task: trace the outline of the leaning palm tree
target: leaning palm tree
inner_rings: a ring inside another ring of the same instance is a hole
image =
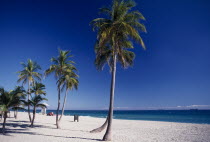
[[[31,105],[33,108],[33,117],[31,123],[31,127],[33,127],[34,122],[36,114],[36,108],[39,107],[43,108],[44,106],[46,109],[47,106],[41,102],[44,100],[48,100],[46,98],[42,98],[41,95],[35,95],[35,96],[30,99],[32,100],[29,100],[28,105]]]
[[[106,133],[103,138],[104,141],[108,141],[112,139],[112,123],[114,103],[115,82],[116,70],[116,66],[117,62],[121,63],[122,67],[126,68],[132,65],[135,57],[135,54],[129,50],[134,48],[132,41],[135,41],[141,45],[145,50],[145,46],[139,32],[146,32],[146,28],[140,21],[145,19],[142,14],[138,11],[132,11],[131,9],[136,6],[135,2],[131,0],[113,0],[112,7],[110,8],[101,8],[99,12],[104,13],[109,17],[107,18],[100,18],[94,19],[91,23],[93,30],[97,29],[97,41],[95,47],[96,57],[95,64],[98,70],[103,70],[103,68],[106,63],[109,65],[112,76],[111,82],[109,110],[107,118],[104,124],[99,128],[90,132],[99,132],[103,130],[103,129],[107,127]]]
[[[58,57],[54,58],[56,57],[51,58],[51,62],[53,63],[50,67],[50,68],[45,71],[45,76],[47,76],[53,73],[54,73],[54,75],[57,81],[61,78],[65,71],[66,72],[71,72],[74,67],[76,69],[73,65],[74,62],[69,60],[70,57],[72,57],[72,55],[69,55],[70,51],[64,51],[59,49],[59,53]],[[58,115],[59,113],[60,105],[61,87],[59,83],[57,87],[58,93],[58,104],[56,114],[56,125],[58,129],[60,128]]]
[[[16,90],[16,89],[9,92],[4,89],[5,88],[0,88],[0,107],[3,112],[3,117],[4,119],[2,127],[2,133],[5,134],[5,128],[7,116],[7,111],[8,113],[9,109],[24,109],[20,107],[19,107],[22,103],[23,100],[21,99],[24,99],[24,95],[20,90]]]
[[[24,84],[28,83],[28,102],[30,99],[31,93],[30,89],[31,85],[33,85],[36,80],[37,80],[41,81],[41,77],[42,75],[37,71],[41,70],[41,67],[35,62],[30,59],[28,59],[27,63],[21,63],[22,67],[23,65],[23,70],[18,72],[19,76],[18,76],[19,78],[17,82],[22,82],[22,84]],[[28,112],[30,123],[31,121],[30,106],[28,104]]]
[[[79,85],[78,77],[79,77],[74,71],[74,67],[71,72],[64,72],[64,75],[59,79],[57,83],[59,87],[60,86],[61,86],[61,90],[64,90],[65,88],[65,94],[62,108],[61,115],[59,119],[59,123],[60,122],[62,117],[64,113],[65,106],[67,98],[68,91],[71,90],[76,89],[77,91],[78,87],[78,83]]]

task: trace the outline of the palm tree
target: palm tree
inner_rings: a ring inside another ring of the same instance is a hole
[[[51,62],[54,64],[50,66],[50,68],[45,71],[45,76],[47,76],[53,73],[55,74],[55,79],[56,77],[57,81],[61,78],[65,71],[66,72],[71,72],[74,67],[76,69],[73,65],[74,62],[69,60],[70,57],[72,57],[72,55],[69,55],[70,51],[64,51],[59,49],[59,54],[57,58],[53,57],[52,59],[51,57]],[[56,125],[58,129],[60,128],[58,116],[59,111],[60,107],[60,99],[61,87],[59,83],[57,87],[58,91],[58,104],[56,114]]]
[[[41,83],[35,82],[34,85],[31,90],[31,93],[34,93],[36,95],[46,95],[46,92],[44,91],[45,89],[45,85]]]
[[[107,63],[109,66],[112,74],[110,94],[110,99],[109,110],[106,122],[99,128],[90,132],[96,132],[100,131],[107,126],[106,132],[103,138],[104,141],[110,141],[112,138],[112,120],[113,116],[114,98],[115,83],[116,69],[116,64],[117,62],[121,63],[122,67],[126,68],[132,65],[136,54],[128,50],[134,48],[132,41],[135,41],[141,45],[145,49],[144,43],[140,35],[139,31],[146,32],[146,28],[140,21],[145,19],[142,14],[138,11],[132,11],[131,9],[136,6],[135,2],[131,0],[113,0],[112,7],[110,8],[101,8],[99,12],[104,13],[109,17],[107,18],[100,18],[94,19],[91,23],[93,27],[93,30],[97,29],[97,41],[95,47],[96,57],[95,64],[98,70],[103,70],[104,65]]]
[[[37,80],[41,81],[41,77],[42,75],[37,71],[41,70],[41,67],[35,62],[30,59],[28,59],[27,63],[21,63],[22,67],[23,65],[23,70],[18,72],[19,76],[18,76],[19,78],[17,82],[22,82],[22,84],[24,84],[28,83],[28,102],[30,99],[31,94],[30,90],[30,86]],[[28,112],[30,123],[31,121],[30,106],[28,104]]]
[[[62,90],[66,89],[65,90],[65,94],[63,104],[61,116],[60,115],[59,121],[61,121],[61,119],[64,113],[64,110],[67,98],[68,91],[71,90],[76,89],[77,91],[79,82],[77,78],[79,77],[74,71],[74,67],[72,71],[73,72],[64,72],[64,75],[59,79],[57,83],[59,85],[57,86],[62,86],[61,89]]]
[[[31,122],[31,126],[32,128],[34,123],[36,112],[36,108],[39,107],[45,107],[46,109],[46,105],[42,103],[40,103],[44,100],[48,100],[46,98],[42,98],[41,95],[35,95],[35,96],[30,99],[32,100],[29,100],[28,104],[29,102],[29,106],[30,104],[33,108],[33,117]]]
[[[35,96],[46,95],[46,92],[44,91],[45,89],[45,85],[41,83],[35,82],[34,85],[31,90],[32,91],[30,92],[35,94]],[[36,107],[41,107],[39,106],[35,106],[37,105],[41,105],[37,103],[37,98],[34,97],[32,98],[36,100],[33,100],[29,101],[29,105],[32,105],[33,107],[33,118],[31,123],[31,127],[33,127],[33,125],[35,117],[36,111]],[[38,99],[43,99],[41,98],[40,98]]]
[[[13,91],[17,92],[17,94],[18,92],[20,97],[21,95],[21,99],[24,99],[26,95],[26,92],[23,86],[16,86],[16,87]],[[17,119],[18,111],[18,107],[20,107],[19,104],[13,108],[14,112],[14,116],[16,120]]]
[[[5,134],[5,128],[7,116],[7,111],[8,113],[9,109],[24,109],[20,107],[17,107],[21,105],[23,100],[21,99],[24,99],[24,95],[20,90],[16,89],[9,92],[4,89],[5,88],[0,88],[0,108],[2,109],[3,113],[3,115],[4,119],[2,129],[2,133]]]

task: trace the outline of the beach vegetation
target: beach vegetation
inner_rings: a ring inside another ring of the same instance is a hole
[[[7,116],[8,118],[7,113],[12,109],[16,110],[19,109],[23,109],[25,108],[21,107],[23,104],[23,100],[24,102],[25,96],[24,89],[21,87],[16,87],[15,89],[10,91],[6,91],[4,88],[0,88],[0,106],[1,110],[3,113],[3,120],[2,129],[2,133],[5,134],[5,130],[6,122]]]
[[[113,0],[111,7],[100,8],[100,13],[106,15],[102,18],[97,18],[91,21],[92,26],[94,31],[97,31],[97,39],[95,45],[95,52],[96,56],[95,63],[97,70],[103,70],[104,66],[108,64],[111,74],[110,102],[109,107],[108,115],[106,120],[104,124],[100,127],[90,132],[99,132],[106,128],[107,128],[105,134],[103,138],[104,141],[108,141],[112,140],[112,123],[114,104],[115,83],[116,73],[116,66],[119,62],[123,68],[127,68],[133,65],[133,63],[135,56],[134,52],[130,51],[134,48],[134,41],[139,44],[145,49],[146,48],[141,36],[141,33],[146,32],[146,28],[142,22],[145,20],[144,16],[137,10],[132,10],[137,4],[132,0]]]
[[[16,81],[19,82],[17,83],[22,82],[23,85],[27,83],[28,85],[28,93],[27,91],[28,97],[28,101],[30,100],[31,96],[31,86],[33,86],[36,80],[37,81],[41,81],[42,77],[42,74],[38,72],[40,71],[38,70],[41,70],[41,68],[39,64],[37,64],[37,62],[30,60],[32,59],[27,59],[29,60],[25,63],[21,62],[21,63],[23,70],[16,72],[19,74],[18,78],[20,78]],[[28,112],[30,123],[32,119],[31,116],[30,109],[30,105],[28,105]]]
[[[59,54],[57,57],[52,57],[51,60],[52,64],[45,72],[45,76],[47,76],[53,73],[56,79],[57,88],[58,92],[58,104],[56,114],[56,125],[57,129],[60,129],[60,121],[62,117],[62,115],[59,119],[59,114],[61,97],[61,93],[64,88],[66,88],[66,96],[63,98],[65,99],[63,102],[63,108],[64,108],[66,101],[67,92],[70,88],[71,89],[76,86],[77,89],[77,83],[76,79],[78,76],[73,72],[77,70],[75,66],[74,65],[75,63],[69,59],[73,57],[74,56],[70,55],[70,51],[67,51],[59,49],[58,48]],[[73,83],[75,84],[72,84]]]

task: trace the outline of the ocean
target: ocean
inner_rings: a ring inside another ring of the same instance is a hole
[[[188,123],[206,124],[210,124],[210,110],[115,110],[114,113],[114,119],[136,120],[140,120],[157,121],[175,122]],[[108,111],[102,110],[65,110],[64,115],[75,115],[96,117],[105,118],[107,115]],[[47,113],[51,112],[55,112],[53,113],[56,114],[56,110],[47,110]],[[36,111],[39,112],[40,112],[40,110]]]

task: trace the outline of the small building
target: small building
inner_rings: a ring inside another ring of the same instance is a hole
[[[42,115],[46,115],[46,108],[44,107],[42,107],[41,110]],[[44,105],[48,107],[49,105],[47,103],[43,103]]]

